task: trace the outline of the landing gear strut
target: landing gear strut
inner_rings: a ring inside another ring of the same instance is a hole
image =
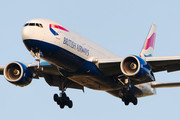
[[[58,94],[54,94],[54,101],[59,105],[62,110],[66,104],[69,108],[71,108],[73,107],[73,103],[69,98],[69,96],[68,98],[65,92],[61,92],[63,93],[60,93],[60,97],[59,98]]]
[[[73,103],[71,99],[70,101],[70,99],[66,94],[65,92],[67,87],[68,82],[66,77],[64,76],[60,76],[58,83],[59,81],[59,90],[63,92],[61,92],[59,97],[58,94],[54,94],[53,98],[55,102],[59,105],[62,110],[66,105],[70,108],[74,107],[73,106]]]
[[[138,101],[137,98],[136,98],[131,90],[131,86],[130,79],[123,79],[123,81],[120,79],[118,79],[124,86],[121,91],[122,96],[121,94],[121,96],[122,100],[126,106],[129,105],[130,101],[131,102],[135,105],[137,105]]]

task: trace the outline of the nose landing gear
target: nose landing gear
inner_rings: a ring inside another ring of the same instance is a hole
[[[73,106],[73,102],[69,99],[69,96],[68,98],[65,92],[61,92],[63,93],[60,93],[60,97],[59,98],[58,94],[54,94],[54,98],[53,96],[55,102],[59,105],[62,110],[65,106],[66,105],[70,108],[74,107]]]

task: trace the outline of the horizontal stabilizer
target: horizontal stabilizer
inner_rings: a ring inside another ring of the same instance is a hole
[[[159,88],[172,87],[180,87],[180,82],[176,82],[172,83],[151,83],[151,87],[154,88]]]

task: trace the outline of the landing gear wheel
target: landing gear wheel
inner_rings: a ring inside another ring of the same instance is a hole
[[[129,105],[129,101],[130,102],[127,98],[124,98],[124,102],[126,106]]]
[[[137,99],[132,92],[133,91],[127,90],[129,91],[125,91],[123,94],[122,100],[126,106],[129,105],[130,101],[131,102],[135,105],[137,105],[138,101]]]
[[[73,102],[70,100],[69,99],[68,106],[70,108],[74,107],[73,106]]]
[[[59,99],[57,102],[57,105],[60,105],[61,103],[61,101]]]
[[[132,103],[135,105],[137,105],[138,101],[136,97],[134,97]]]
[[[55,102],[59,105],[62,110],[65,106],[66,105],[70,108],[74,107],[73,106],[73,103],[70,99],[70,98],[66,96],[66,92],[65,94],[64,92],[60,94],[60,98],[57,94],[54,94],[53,98]]]
[[[66,101],[70,101],[69,97],[64,98],[65,100]]]
[[[57,102],[59,97],[58,97],[57,93],[56,95],[55,93],[53,97],[55,102]]]
[[[60,108],[63,109],[65,105],[63,102],[60,102]]]

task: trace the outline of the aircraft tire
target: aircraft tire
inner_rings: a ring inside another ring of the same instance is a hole
[[[124,99],[124,102],[126,106],[129,105],[129,100],[128,99]]]
[[[69,102],[70,101],[69,97],[66,97],[65,99],[64,97],[65,101]]]
[[[57,102],[57,105],[61,105],[59,104],[61,103],[59,99]]]
[[[65,105],[63,102],[60,102],[60,105],[59,105],[61,109],[63,109]]]
[[[73,106],[73,102],[70,100],[69,99],[68,106],[70,108],[74,107]]]
[[[136,97],[134,97],[132,103],[135,105],[137,105],[138,101]]]
[[[57,93],[56,95],[55,93],[53,97],[55,102],[57,102],[59,97],[58,97]]]

